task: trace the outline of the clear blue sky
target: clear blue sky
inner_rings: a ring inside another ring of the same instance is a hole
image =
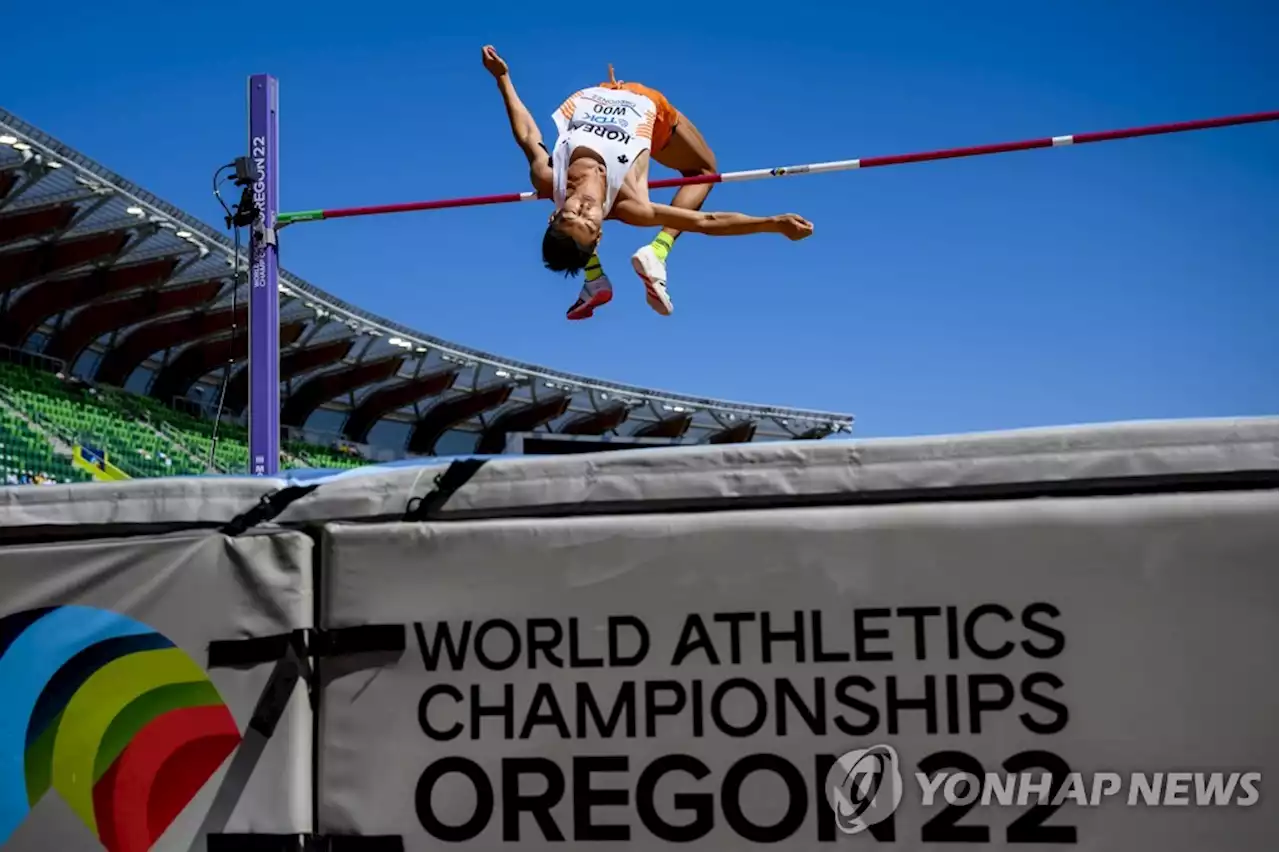
[[[1277,128],[1269,124],[1154,139],[718,187],[706,209],[801,213],[816,223],[816,236],[798,245],[772,235],[716,240],[690,235],[677,244],[668,269],[677,313],[666,320],[650,312],[626,258],[652,234],[616,225],[607,230],[601,256],[617,287],[615,302],[585,323],[562,318],[579,285],[541,269],[538,245],[547,208],[529,204],[305,225],[285,232],[285,266],[347,300],[435,335],[540,364],[677,391],[856,413],[858,435],[899,435],[1150,417],[1274,414],[1277,409]],[[612,61],[620,77],[658,86],[701,127],[728,171],[1275,109],[1277,5],[1259,0],[1075,0],[1064,2],[749,4],[261,3],[158,4],[149,12],[89,0],[66,0],[56,19],[7,36],[4,106],[186,210],[218,223],[208,176],[245,147],[245,77],[265,70],[282,80],[283,207],[300,210],[526,189],[526,164],[510,139],[498,94],[479,61],[480,46],[492,41],[509,61],[520,92],[550,134],[549,114],[566,94],[601,78]]]

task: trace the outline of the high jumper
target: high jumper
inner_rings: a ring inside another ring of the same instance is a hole
[[[683,231],[718,237],[777,232],[794,241],[811,236],[814,225],[796,213],[759,217],[740,213],[700,212],[713,186],[709,183],[683,185],[669,204],[654,203],[649,196],[650,159],[686,177],[717,175],[715,155],[694,124],[659,92],[640,83],[616,81],[611,65],[607,82],[575,92],[552,114],[559,135],[552,149],[548,151],[537,123],[516,92],[508,65],[490,45],[482,49],[482,63],[497,81],[514,137],[527,159],[534,192],[555,202],[542,243],[544,265],[572,277],[585,268],[585,284],[566,316],[571,320],[586,319],[612,298],[612,286],[596,253],[606,218],[639,227],[661,227],[659,235],[632,255],[632,266],[645,284],[647,304],[662,316],[670,315],[673,309],[667,288],[666,260],[676,240]]]
[[[320,208],[281,212],[279,202],[279,80],[268,74],[255,74],[248,79],[249,120],[247,156],[238,157],[234,164],[237,180],[246,190],[230,223],[238,229],[250,222],[249,247],[249,435],[251,474],[274,475],[280,470],[280,300],[278,237],[282,228],[300,223],[538,200],[542,193],[531,191],[340,208]],[[1100,131],[1067,134],[962,147],[716,173],[701,173],[649,181],[648,188],[686,187],[830,173],[1061,147],[1278,121],[1280,110]],[[708,222],[702,213],[703,234],[713,222],[727,236],[725,221],[731,214],[717,214]],[[790,217],[800,239],[812,228],[799,217]],[[673,226],[653,220],[666,231],[696,230],[678,222]],[[492,59],[500,78],[510,74],[495,52]],[[677,216],[690,214],[691,210],[650,204]],[[605,88],[604,97],[616,97],[630,90]],[[700,165],[714,169],[713,157]],[[397,344],[412,348],[411,342],[401,339]],[[530,119],[527,124],[536,133],[536,124]]]

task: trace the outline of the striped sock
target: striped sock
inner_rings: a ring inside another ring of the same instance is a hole
[[[664,232],[660,232],[651,244],[659,260],[665,263],[668,255],[674,244],[674,237]]]
[[[601,263],[597,255],[593,253],[585,268],[585,281],[589,283],[597,280],[604,276]]]

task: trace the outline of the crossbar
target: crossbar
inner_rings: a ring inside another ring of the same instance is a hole
[[[816,174],[990,155],[1046,148],[1086,144],[1275,121],[1280,117],[1280,112],[1272,111],[1122,129],[1043,137],[1031,139],[955,148],[705,175],[654,180],[649,183],[651,188],[661,188],[746,181],[806,174]],[[540,198],[536,192],[512,193],[382,205],[313,210],[279,214],[278,226],[304,222],[530,201]]]

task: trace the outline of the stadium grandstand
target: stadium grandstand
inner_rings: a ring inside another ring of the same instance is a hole
[[[247,285],[232,280],[237,265],[229,236],[145,191],[0,108],[0,483],[55,482],[247,472]],[[282,468],[341,469],[410,456],[561,452],[685,443],[721,443],[822,438],[852,431],[852,416],[728,402],[619,384],[530,365],[454,344],[370,314],[285,271],[281,273]],[[213,421],[225,388],[221,421]]]

